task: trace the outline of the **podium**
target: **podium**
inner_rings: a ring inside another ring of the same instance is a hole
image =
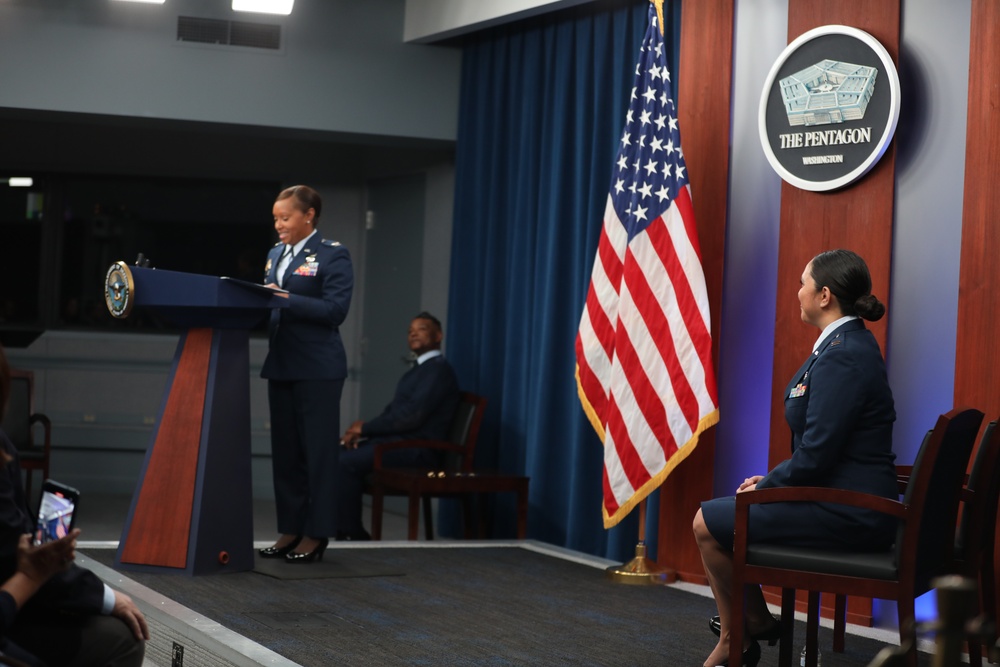
[[[159,414],[126,519],[115,560],[116,567],[161,573],[170,572],[198,575],[252,570],[254,563],[250,442],[249,332],[274,308],[286,307],[288,302],[278,292],[255,284],[225,278],[129,266],[119,261],[109,269],[105,286],[108,308],[117,317],[127,317],[133,306],[154,311],[186,331],[179,340]]]

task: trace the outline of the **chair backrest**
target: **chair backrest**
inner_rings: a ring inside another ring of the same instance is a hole
[[[462,446],[461,454],[449,452],[446,456],[445,469],[454,471],[471,472],[473,468],[474,454],[479,431],[485,410],[487,399],[470,392],[461,392],[459,400],[448,436],[449,442]]]
[[[993,420],[985,428],[969,476],[967,487],[972,493],[972,500],[963,510],[958,541],[955,548],[963,550],[962,557],[976,559],[980,550],[992,542],[996,522],[997,506],[1000,501],[1000,479],[997,475],[997,466],[1000,461],[1000,432],[996,429],[997,421]]]
[[[11,440],[17,449],[22,450],[30,448],[32,443],[31,437],[30,418],[33,413],[33,372],[15,369],[11,369],[9,402],[0,427]]]
[[[935,427],[918,452],[904,498],[904,504],[908,505],[913,517],[919,517],[919,521],[907,521],[897,536],[897,562],[902,567],[907,558],[912,558],[913,575],[923,579],[949,569],[952,562],[959,503],[967,469],[977,434],[984,414],[974,409],[955,409],[940,417]]]

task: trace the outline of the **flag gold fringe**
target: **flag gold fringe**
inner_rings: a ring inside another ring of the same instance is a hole
[[[719,422],[719,410],[718,408],[701,419],[695,432],[686,444],[673,454],[662,471],[653,477],[635,491],[631,498],[621,505],[613,515],[609,515],[602,503],[602,511],[604,519],[604,527],[608,529],[616,525],[629,514],[631,510],[662,484],[669,474],[692,453],[697,445],[701,433]]]
[[[637,490],[633,494],[612,516],[608,514],[602,503],[602,511],[605,529],[610,528],[616,525],[629,514],[631,510],[662,484],[669,474],[692,453],[697,445],[700,435],[719,421],[719,410],[717,408],[700,420],[696,429],[689,440],[673,454],[662,471],[653,477]],[[579,365],[577,364],[575,374],[579,399],[586,416],[603,444],[605,440],[605,431],[601,420],[592,406],[582,388]]]
[[[602,421],[592,406],[585,393],[580,378],[580,367],[577,363],[575,375],[578,391],[579,400],[587,417],[602,443],[605,441],[605,432]]]

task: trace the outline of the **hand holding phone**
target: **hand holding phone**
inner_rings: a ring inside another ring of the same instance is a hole
[[[51,480],[45,480],[43,485],[34,542],[37,545],[60,539],[71,532],[75,523],[76,509],[80,494],[76,489]]]
[[[18,570],[40,585],[57,573],[65,569],[75,558],[75,550],[77,537],[80,533],[80,529],[73,529],[65,537],[39,545],[32,544],[29,535],[23,535],[18,547]]]

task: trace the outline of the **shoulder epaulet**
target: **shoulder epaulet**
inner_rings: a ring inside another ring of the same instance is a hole
[[[339,241],[325,240],[323,240],[321,244],[332,247],[339,246],[341,245]]]
[[[280,241],[276,242],[273,247],[277,247],[284,244]]]

